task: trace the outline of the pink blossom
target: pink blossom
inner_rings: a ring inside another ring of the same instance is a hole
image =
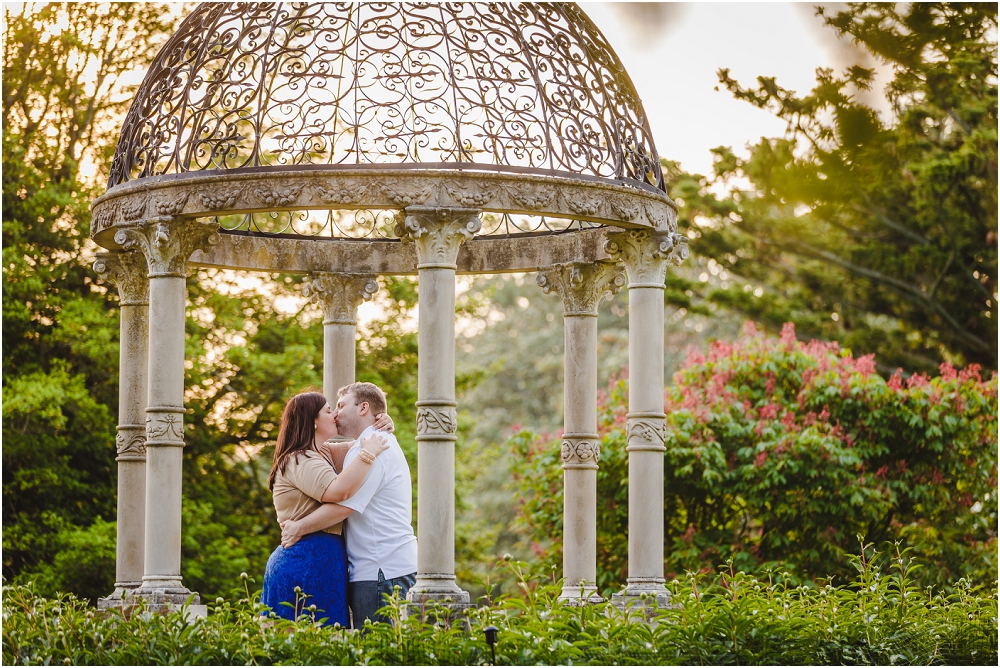
[[[793,430],[795,426],[795,415],[790,411],[786,411],[782,417],[781,422],[785,428],[789,430]]]
[[[778,411],[779,407],[775,404],[768,404],[760,408],[759,415],[761,419],[767,419],[772,420],[777,418]]]
[[[981,378],[980,374],[981,366],[980,364],[970,364],[959,373],[959,380],[964,383],[972,379],[978,382],[981,382]]]
[[[513,435],[518,433],[522,430],[522,426],[519,422],[515,422],[511,427],[511,431]]]
[[[865,376],[869,376],[876,371],[875,356],[873,352],[872,354],[866,355],[857,360],[855,366],[855,370]]]
[[[693,345],[689,345],[687,349],[687,356],[682,366],[685,368],[702,364],[706,361],[704,357]]]
[[[708,360],[715,361],[730,356],[733,351],[733,346],[727,342],[719,340],[715,340],[710,344]]]
[[[922,374],[913,374],[907,381],[907,387],[911,389],[918,387],[924,387],[929,385],[929,379],[926,375]]]
[[[795,328],[793,322],[786,322],[783,326],[780,335],[780,339],[787,347],[791,347],[796,341]]]
[[[813,339],[802,349],[810,356],[819,358],[824,357],[827,352],[837,353],[839,350],[839,343],[836,341],[825,342]]]
[[[755,324],[752,320],[747,320],[743,325],[743,333],[748,337],[752,337],[757,336],[758,330]]]
[[[693,538],[695,534],[695,524],[691,523],[685,533],[680,536],[680,539],[686,542],[690,542]]]
[[[819,421],[824,422],[828,421],[830,417],[830,413],[827,406],[824,406],[822,410],[818,416],[817,416]]]
[[[817,370],[818,374],[824,373],[830,370],[831,366],[830,356],[826,354],[822,354],[817,357]]]
[[[950,363],[946,361],[939,366],[939,370],[941,375],[942,380],[947,381],[954,380],[957,376],[956,370],[954,368]]]
[[[888,389],[895,391],[901,390],[903,385],[902,378],[902,368],[897,368],[896,372],[892,376],[887,383]]]
[[[754,463],[755,468],[759,468],[763,466],[766,460],[767,456],[766,451],[761,451],[756,457]]]
[[[774,374],[769,372],[768,375],[768,379],[765,385],[765,392],[768,396],[772,396],[773,394],[776,383],[776,379],[774,376]]]

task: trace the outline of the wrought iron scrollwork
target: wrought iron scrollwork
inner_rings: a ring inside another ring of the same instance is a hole
[[[109,179],[109,189],[130,180],[195,171],[308,166],[360,166],[372,164],[427,164],[497,166],[589,176],[665,191],[658,158],[640,100],[629,77],[605,38],[578,6],[566,3],[207,3],[198,6],[156,57],[126,118]],[[222,193],[211,203],[223,207],[230,194]],[[330,193],[331,201],[350,194]]]

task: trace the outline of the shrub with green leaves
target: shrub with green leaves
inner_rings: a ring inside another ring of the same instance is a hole
[[[219,598],[207,618],[185,623],[182,613],[156,614],[135,610],[124,616],[116,612],[100,613],[71,595],[55,601],[38,597],[28,585],[3,587],[3,664],[8,665],[46,664],[274,665],[483,665],[494,661],[482,631],[491,624],[499,628],[496,665],[873,664],[947,664],[997,665],[997,593],[961,581],[947,594],[933,588],[921,589],[913,578],[916,566],[906,553],[895,552],[884,569],[881,556],[869,544],[853,562],[858,571],[852,582],[839,586],[808,587],[778,584],[772,576],[756,577],[735,570],[731,563],[713,578],[692,573],[669,584],[674,605],[653,615],[650,624],[607,603],[581,607],[568,607],[558,600],[562,584],[527,572],[524,562],[503,563],[517,582],[517,594],[486,599],[460,623],[424,623],[417,614],[401,619],[402,605],[397,598],[386,609],[396,623],[370,626],[367,634],[316,625],[306,600],[298,607],[306,613],[296,622],[263,619],[255,594],[234,604]]]
[[[758,573],[767,568],[786,570],[796,583],[850,577],[849,557],[857,533],[875,542],[903,540],[925,566],[916,577],[923,583],[949,586],[960,578],[987,585],[997,580],[997,377],[983,380],[977,365],[958,371],[943,363],[939,377],[893,375],[887,380],[876,374],[873,355],[856,358],[835,343],[799,342],[789,324],[779,337],[763,336],[748,322],[744,337],[733,343],[715,341],[706,356],[693,352],[666,392],[665,515],[665,572],[709,571],[728,558],[744,571]],[[599,430],[602,437],[598,490],[598,585],[606,594],[626,580],[628,511],[626,439],[627,378],[616,378],[599,399]],[[558,437],[520,432],[512,437],[514,476],[519,488],[519,523],[529,536],[538,558],[551,565],[560,563],[563,501]]]

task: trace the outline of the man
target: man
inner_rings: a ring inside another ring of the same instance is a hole
[[[380,432],[388,441],[389,449],[376,459],[368,476],[357,493],[339,504],[353,511],[349,516],[346,529],[346,545],[349,563],[349,600],[355,627],[362,627],[365,620],[388,621],[374,612],[384,605],[383,594],[391,594],[397,585],[403,598],[415,583],[417,567],[417,542],[412,527],[412,483],[407,461],[395,437]],[[339,397],[334,416],[340,435],[355,439],[355,443],[345,457],[344,466],[348,465],[359,455],[361,439],[374,433],[375,416],[388,411],[383,391],[372,383],[354,383],[338,390]]]
[[[282,546],[287,548],[302,536],[347,519],[345,534],[349,568],[348,598],[355,628],[361,628],[366,620],[389,621],[374,612],[384,605],[382,594],[392,594],[394,587],[399,587],[404,597],[416,581],[417,559],[417,543],[412,528],[412,485],[407,461],[394,436],[385,432],[377,432],[388,442],[388,449],[376,457],[362,487],[347,500],[326,504],[300,521],[282,523]],[[355,439],[353,446],[345,453],[336,446],[331,453],[335,466],[341,471],[357,457],[361,449],[358,443],[375,433],[375,416],[386,412],[385,394],[376,385],[369,383],[354,383],[338,390],[339,398],[334,417],[340,435]]]

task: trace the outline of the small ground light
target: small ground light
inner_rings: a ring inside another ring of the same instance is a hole
[[[498,633],[498,628],[492,625],[488,625],[484,630],[486,641],[490,645],[492,660],[492,665],[496,666],[495,649],[495,645],[497,641]]]

